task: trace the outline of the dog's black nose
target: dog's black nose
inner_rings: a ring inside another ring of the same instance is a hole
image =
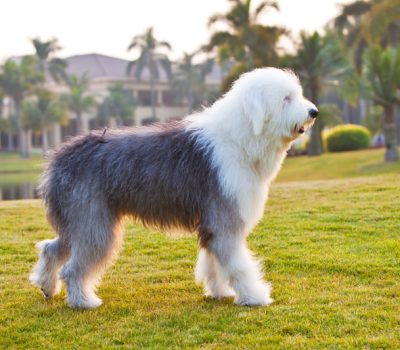
[[[309,110],[309,114],[312,118],[316,118],[319,112],[317,109],[311,109]]]

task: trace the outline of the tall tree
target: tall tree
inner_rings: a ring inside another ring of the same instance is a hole
[[[398,160],[399,156],[397,146],[397,140],[395,120],[395,114],[396,106],[400,106],[400,99],[399,95],[400,85],[400,45],[395,48],[382,49],[377,47],[368,50],[364,58],[364,75],[370,89],[371,97],[376,105],[382,106],[384,111],[383,120],[383,129],[386,145],[385,161],[391,161]]]
[[[347,46],[351,49],[354,66],[359,75],[361,73],[362,61],[362,56],[368,45],[367,41],[363,34],[363,19],[368,12],[371,11],[372,4],[369,1],[358,0],[351,3],[341,5],[340,13],[334,20],[334,26],[341,39],[345,41]]]
[[[31,40],[35,50],[35,55],[38,61],[38,69],[42,74],[44,78],[42,83],[41,90],[44,91],[46,87],[46,83],[49,83],[50,78],[54,81],[58,83],[67,80],[66,67],[67,69],[67,62],[60,58],[55,57],[56,52],[60,50],[61,48],[56,38],[44,41],[39,38],[35,38]],[[47,133],[49,125],[42,128],[42,132],[46,132],[46,134],[42,134],[42,147],[47,154],[48,143],[47,145],[48,137]]]
[[[267,26],[259,24],[260,16],[272,9],[279,11],[278,2],[273,0],[264,0],[252,11],[252,0],[230,0],[232,6],[226,14],[216,14],[209,18],[209,26],[213,26],[216,24],[224,24],[227,29],[222,31],[215,32],[211,37],[209,44],[205,46],[206,50],[218,49],[218,58],[222,62],[230,58],[237,62],[245,64],[248,71],[254,67],[266,65],[274,65],[278,58],[276,45],[281,35],[285,34],[286,30],[280,27],[274,26]]]
[[[191,112],[196,108],[203,103],[206,98],[207,90],[205,82],[206,77],[212,70],[214,63],[214,59],[207,59],[203,62],[195,64],[193,60],[198,52],[190,54],[184,53],[183,59],[179,62],[177,71],[174,75],[172,83],[173,90],[178,96],[187,98],[189,108],[189,112]]]
[[[88,87],[89,81],[86,74],[80,76],[72,75],[68,76],[67,81],[70,90],[68,94],[64,94],[60,97],[69,110],[75,114],[77,123],[77,129],[78,133],[82,133],[83,129],[83,121],[82,119],[83,113],[87,112],[95,106],[96,102],[94,96],[88,94]]]
[[[305,88],[306,94],[312,102],[318,105],[320,101],[320,95],[324,87],[338,85],[337,79],[344,76],[348,72],[350,68],[345,59],[342,49],[339,44],[337,39],[330,33],[323,37],[317,32],[308,35],[303,32],[301,35],[301,41],[297,52],[292,61],[292,65],[301,78]],[[308,155],[318,155],[322,153],[323,149],[322,137],[321,134],[324,126],[322,118],[317,118],[311,132]]]
[[[134,116],[134,111],[136,106],[136,102],[133,96],[131,91],[125,89],[123,84],[119,82],[108,88],[108,94],[99,106],[98,109],[98,115],[99,119],[108,121],[110,126],[112,126],[114,120],[117,126],[122,126],[124,121],[132,120]]]
[[[22,106],[22,126],[26,129],[42,133],[42,147],[43,155],[46,155],[48,151],[48,146],[47,129],[54,123],[64,123],[67,119],[67,113],[64,106],[54,94],[47,90],[43,89],[39,89],[36,93],[36,98],[31,100],[25,101]]]
[[[38,67],[41,72],[45,78],[44,83],[50,75],[53,80],[57,82],[66,79],[66,72],[67,62],[62,59],[54,57],[54,54],[61,49],[58,43],[58,39],[52,39],[47,41],[43,41],[39,38],[32,39],[32,43],[35,49],[35,54],[38,60]]]
[[[3,89],[2,89],[0,85],[0,119],[3,116],[4,102],[5,97],[5,93]]]
[[[24,56],[18,64],[15,60],[7,60],[2,67],[2,70],[0,74],[0,85],[6,94],[13,100],[14,106],[14,114],[15,118],[18,142],[18,147],[20,155],[24,158],[28,156],[23,146],[24,142],[24,133],[21,124],[21,106],[24,99],[33,92],[35,86],[43,80],[43,76],[36,68],[36,59],[32,56]]]
[[[400,4],[399,0],[371,0],[371,9],[365,14],[362,27],[362,34],[370,46],[380,46],[385,48],[390,46],[394,46],[398,45],[400,38]]]
[[[127,74],[129,75],[133,69],[135,77],[140,80],[146,67],[150,73],[150,89],[151,97],[152,117],[156,119],[156,109],[155,86],[155,81],[159,79],[160,74],[159,69],[160,65],[170,79],[171,75],[171,64],[168,57],[164,54],[157,51],[163,48],[168,50],[172,49],[169,43],[165,41],[158,41],[154,36],[152,26],[146,30],[144,34],[135,36],[128,47],[128,51],[135,49],[140,51],[139,57],[135,60],[129,63],[127,69]]]
[[[368,47],[375,46],[385,47],[397,45],[400,39],[400,4],[399,0],[358,0],[347,4],[341,5],[340,13],[334,20],[334,26],[341,38],[345,39],[347,45],[352,49],[354,62],[357,71],[360,75],[363,62],[362,58],[365,51]]]

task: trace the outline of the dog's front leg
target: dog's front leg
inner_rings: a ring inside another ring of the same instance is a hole
[[[195,276],[197,283],[204,283],[204,288],[205,296],[216,299],[220,299],[226,297],[232,297],[236,295],[229,285],[228,281],[225,275],[222,271],[222,269],[214,254],[213,254],[204,248],[200,248],[197,262],[195,272]]]
[[[224,235],[215,235],[212,241],[207,249],[215,255],[221,267],[222,272],[235,292],[235,303],[239,305],[256,306],[265,306],[271,304],[273,301],[270,296],[271,292],[271,285],[263,281],[263,277],[259,261],[254,259],[251,253],[247,247],[246,240],[242,237],[234,236],[230,234]]]

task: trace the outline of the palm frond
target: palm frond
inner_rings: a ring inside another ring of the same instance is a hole
[[[274,10],[279,11],[280,9],[279,4],[277,1],[271,0],[265,0],[267,1],[262,1],[256,8],[254,12],[254,19],[255,19],[269,8],[276,9]]]

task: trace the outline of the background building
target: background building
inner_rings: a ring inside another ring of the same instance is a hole
[[[72,56],[65,59],[67,65],[66,74],[80,77],[84,75],[88,78],[89,84],[87,93],[94,97],[99,105],[109,93],[108,89],[118,83],[122,83],[127,93],[132,94],[136,103],[135,111],[127,125],[141,125],[156,121],[164,122],[170,120],[178,120],[190,113],[188,101],[185,97],[177,96],[172,87],[172,82],[177,69],[177,64],[172,63],[172,80],[167,75],[163,69],[159,68],[159,77],[154,83],[154,89],[156,105],[155,110],[157,119],[155,120],[152,114],[151,99],[150,72],[146,67],[138,80],[133,73],[134,69],[127,76],[127,68],[130,61],[114,57],[94,53]],[[68,112],[68,121],[65,125],[55,124],[48,130],[49,147],[57,147],[66,138],[77,134],[77,126],[76,117],[72,112]],[[214,64],[210,72],[205,78],[205,85],[209,96],[218,96],[222,79],[222,71],[218,65]],[[90,130],[105,126],[99,122],[97,108],[95,106],[82,115],[82,132],[86,133]],[[17,139],[12,131],[7,132],[3,130],[0,134],[0,141],[1,149],[10,149],[11,144],[16,149]],[[69,88],[65,83],[61,83],[48,79],[46,88],[59,95],[67,93]],[[3,101],[3,107],[0,111],[0,115],[4,120],[13,114],[13,105],[11,99],[7,98]],[[42,145],[42,135],[29,132],[27,142],[38,148]],[[206,103],[211,101],[203,101]]]

